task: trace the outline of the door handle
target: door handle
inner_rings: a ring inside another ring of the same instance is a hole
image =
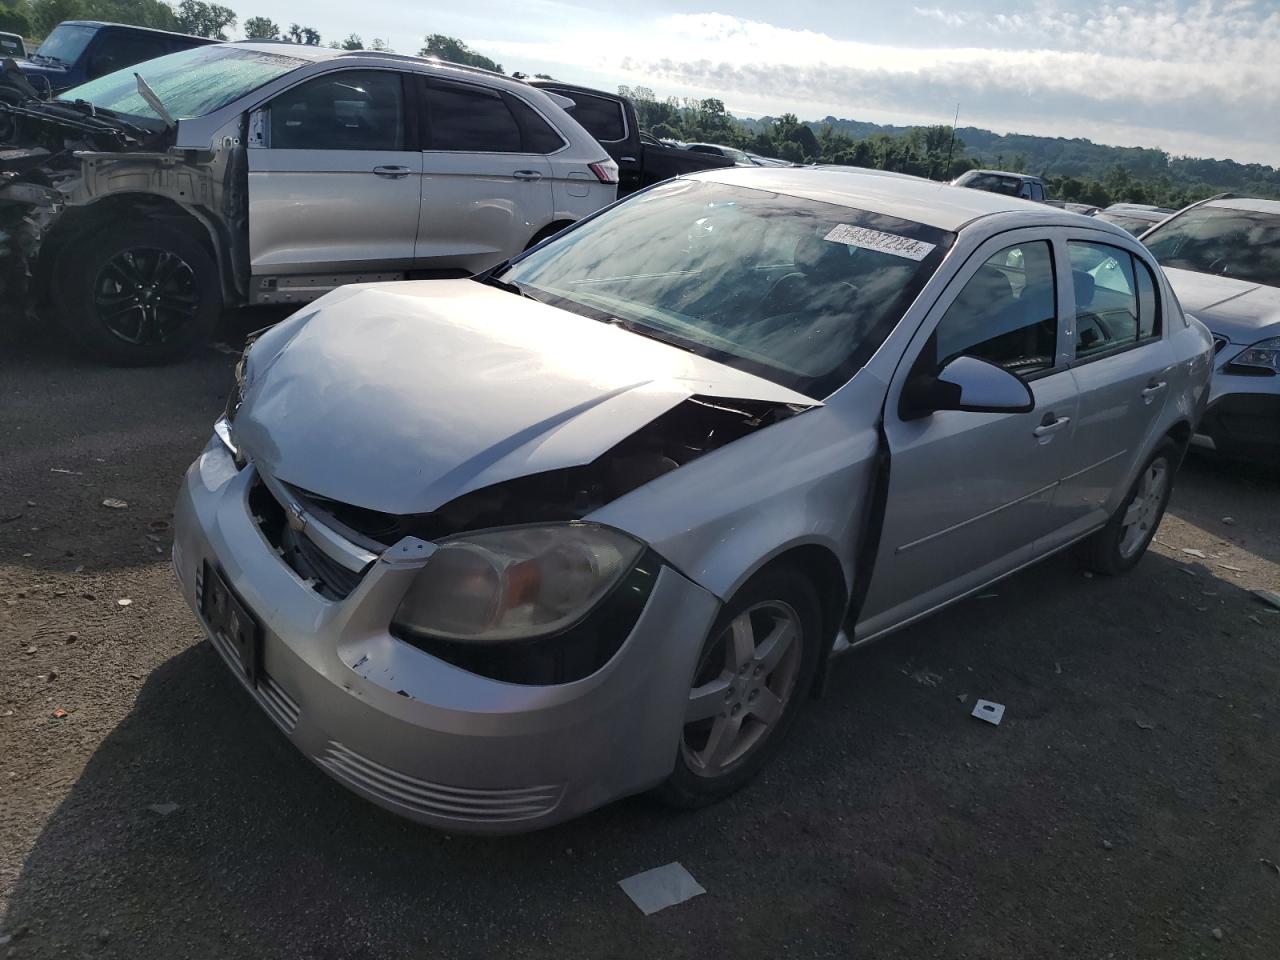
[[[1144,403],[1149,405],[1158,393],[1167,387],[1167,381],[1151,381],[1141,392]]]
[[[1041,437],[1050,436],[1068,425],[1070,421],[1070,417],[1060,417],[1055,419],[1053,413],[1047,413],[1040,425],[1033,430],[1033,434],[1037,437]]]
[[[380,165],[373,168],[372,173],[380,177],[390,179],[399,179],[408,176],[411,172],[409,167],[397,165]]]
[[[543,176],[541,172],[534,170],[518,170],[513,173],[513,177],[517,180],[528,182],[539,181]]]
[[[619,159],[620,162],[629,163],[636,163],[637,159],[632,156],[621,156]]]

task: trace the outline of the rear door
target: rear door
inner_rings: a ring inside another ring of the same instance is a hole
[[[1106,520],[1141,454],[1167,400],[1174,355],[1163,333],[1159,287],[1146,262],[1122,247],[1090,238],[1098,235],[1074,231],[1067,234],[1063,259],[1070,272],[1073,319],[1070,339],[1073,349],[1071,367],[1081,399],[1071,465],[1057,494],[1056,510],[1065,521],[1058,535],[1066,539]]]
[[[539,143],[530,143],[520,115],[521,103],[510,104],[502,92],[481,84],[432,77],[424,78],[424,149],[422,153],[421,204],[415,256],[417,269],[458,269],[473,274],[522,251],[537,231],[551,221],[553,212],[552,167],[546,155],[538,151]]]
[[[413,142],[402,75],[394,70],[363,69],[334,71],[310,78],[274,97],[262,113],[255,113],[248,153],[250,255],[253,275],[333,273],[363,275],[385,271],[403,271],[412,268],[419,214],[422,155]]]
[[[1062,290],[1046,230],[1010,231],[986,242],[967,261],[915,336],[889,390],[883,423],[891,454],[888,493],[878,554],[857,634],[861,638],[918,616],[1032,559],[1036,540],[1052,532],[1057,522],[1053,509],[1055,488],[1071,460],[1072,428],[1076,415],[1076,388],[1063,345]],[[897,407],[903,383],[918,361],[937,370],[954,356],[973,356],[996,364],[1025,380],[1035,399],[1034,410],[1023,413],[940,411],[919,419],[905,419]]]

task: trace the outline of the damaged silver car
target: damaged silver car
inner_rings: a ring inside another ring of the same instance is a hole
[[[200,46],[102,76],[44,101],[11,64],[3,80],[26,99],[0,98],[0,118],[14,146],[0,149],[0,242],[10,301],[28,290],[91,356],[115,363],[161,362],[180,356],[208,338],[224,306],[307,302],[344,283],[393,280],[416,276],[468,276],[520,252],[615,199],[618,167],[552,95],[497,73],[393,54],[257,42]]]
[[[257,338],[242,360],[225,415],[188,473],[177,502],[174,562],[183,593],[232,672],[302,753],[351,790],[393,811],[447,829],[498,832],[540,828],[641,790],[692,807],[739,789],[762,767],[838,652],[874,640],[1073,543],[1094,570],[1116,574],[1137,564],[1151,540],[1208,392],[1213,342],[1204,327],[1184,315],[1149,253],[1124,230],[1036,203],[909,178],[842,170],[725,169],[667,182],[635,195],[477,279],[352,286],[333,292]],[[1107,285],[1088,273],[1105,254]]]

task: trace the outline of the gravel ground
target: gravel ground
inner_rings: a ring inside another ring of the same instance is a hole
[[[13,957],[230,958],[571,957],[1275,957],[1280,954],[1280,618],[1247,592],[1280,588],[1280,481],[1265,473],[1194,458],[1185,466],[1155,549],[1129,577],[1087,578],[1066,558],[1056,558],[839,663],[826,698],[813,702],[764,778],[729,801],[698,813],[674,813],[637,797],[544,833],[504,839],[455,838],[399,820],[349,795],[296,753],[229,677],[179,597],[167,562],[172,496],[224,401],[233,357],[210,349],[186,365],[154,370],[96,369],[16,338],[0,344],[0,950]],[[646,919],[617,888],[619,878],[672,861],[684,863],[708,893]],[[1008,705],[999,728],[968,717],[975,696]],[[265,319],[232,320],[231,338]]]

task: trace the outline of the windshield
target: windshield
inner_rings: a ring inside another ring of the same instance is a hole
[[[1144,243],[1161,264],[1165,267],[1225,276],[1244,281],[1280,287],[1280,214],[1218,206],[1201,206],[1190,209],[1156,228],[1144,238]]]
[[[974,173],[965,175],[958,185],[976,189],[1016,197],[1020,195],[1023,181],[1019,178],[987,173]]]
[[[264,84],[302,65],[305,61],[288,56],[220,45],[204,45],[168,55],[116,71],[64,92],[58,99],[86,101],[101,109],[151,119],[160,119],[138,92],[135,71],[143,76],[175,120],[199,117],[218,109]]]
[[[1151,228],[1158,220],[1145,219],[1108,212],[1101,212],[1095,215],[1100,219],[1121,227],[1132,234],[1137,235]]]
[[[497,277],[527,295],[583,315],[610,322],[766,378],[815,398],[822,398],[846,382],[891,331],[951,245],[954,234],[895,217],[770,192],[708,182],[676,180],[641,193],[520,259]]]
[[[68,65],[76,62],[83,52],[96,32],[94,27],[80,25],[62,24],[54,28],[36,50],[36,56],[49,58]]]

